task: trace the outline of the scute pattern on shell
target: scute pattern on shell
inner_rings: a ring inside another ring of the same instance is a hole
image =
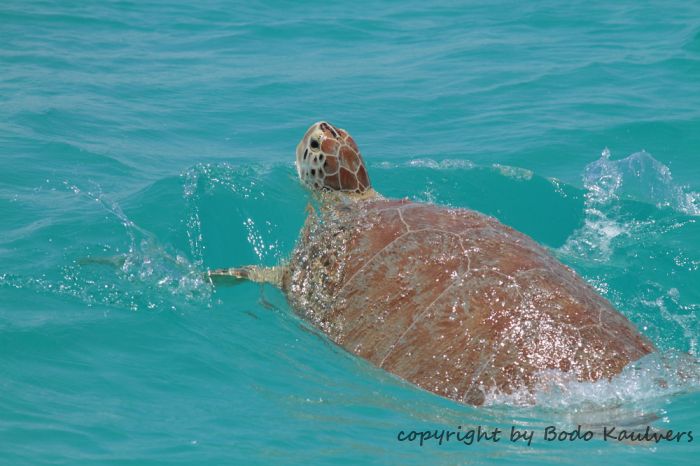
[[[549,369],[573,374],[581,382],[617,375],[625,365],[652,351],[653,347],[627,320],[570,269],[562,264],[528,237],[484,215],[464,209],[452,209],[400,200],[377,200],[331,206],[322,216],[310,220],[292,256],[289,277],[284,287],[292,306],[342,347],[427,390],[464,403],[481,405],[489,393],[509,394],[520,389],[531,389]]]

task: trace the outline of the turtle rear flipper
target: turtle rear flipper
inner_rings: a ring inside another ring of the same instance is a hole
[[[224,268],[211,270],[206,272],[206,276],[210,279],[213,284],[217,285],[221,284],[230,285],[236,285],[248,280],[247,274],[244,267],[239,268]]]
[[[286,269],[285,266],[264,267],[251,265],[251,266],[217,269],[207,272],[208,277],[214,282],[220,282],[237,284],[245,280],[261,283],[269,283],[278,287],[282,287],[282,278]]]

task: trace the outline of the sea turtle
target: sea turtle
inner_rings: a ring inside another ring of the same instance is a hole
[[[299,178],[312,190],[321,208],[312,209],[288,263],[272,268],[253,266],[213,270],[210,277],[226,276],[271,283],[281,288],[294,310],[347,350],[428,391],[467,404],[482,405],[489,394],[529,393],[555,372],[582,382],[616,376],[627,364],[655,350],[653,345],[585,281],[533,240],[492,218],[474,211],[382,197],[372,189],[364,161],[351,135],[324,121],[312,124],[296,148],[296,166]]]

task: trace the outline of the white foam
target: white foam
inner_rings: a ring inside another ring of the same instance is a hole
[[[526,181],[531,180],[534,174],[532,171],[522,168],[516,167],[497,164],[493,164],[492,167],[496,169],[503,175],[509,178],[518,180],[522,180]]]
[[[586,410],[615,407],[627,404],[638,405],[643,402],[650,402],[676,394],[697,391],[700,386],[700,364],[696,359],[688,355],[675,352],[653,353],[629,365],[617,376],[610,380],[604,379],[594,382],[578,382],[571,374],[553,370],[538,373],[539,382],[533,392],[524,390],[511,394],[490,393],[486,396],[486,405],[534,405],[556,409],[571,409]]]
[[[474,163],[468,160],[460,159],[445,159],[438,161],[428,158],[419,158],[397,163],[393,162],[382,162],[372,165],[372,168],[389,169],[403,167],[410,167],[427,168],[437,170],[448,170],[457,168],[462,169],[472,169],[476,167]]]

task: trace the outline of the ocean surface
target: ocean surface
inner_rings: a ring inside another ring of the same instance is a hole
[[[697,370],[700,292],[700,1],[653,1],[340,2],[28,1],[2,0],[0,12],[0,464],[143,465],[412,464],[696,464],[700,450],[700,395]],[[324,119],[351,132],[363,152],[374,187],[384,195],[479,210],[533,237],[586,279],[660,349],[609,382],[566,384],[537,394],[537,405],[525,405],[516,397],[494,397],[480,408],[459,405],[418,389],[341,350],[294,314],[278,289],[251,284],[214,288],[202,275],[211,268],[249,264],[275,265],[290,254],[305,216],[309,193],[296,181],[294,148],[310,123]],[[647,444],[604,440],[544,441],[544,429],[571,430],[579,426],[649,426],[659,431],[696,432],[695,439]],[[398,441],[400,431],[465,431],[479,427],[505,431],[501,442]],[[511,441],[506,437],[512,427],[536,432],[531,443]]]

